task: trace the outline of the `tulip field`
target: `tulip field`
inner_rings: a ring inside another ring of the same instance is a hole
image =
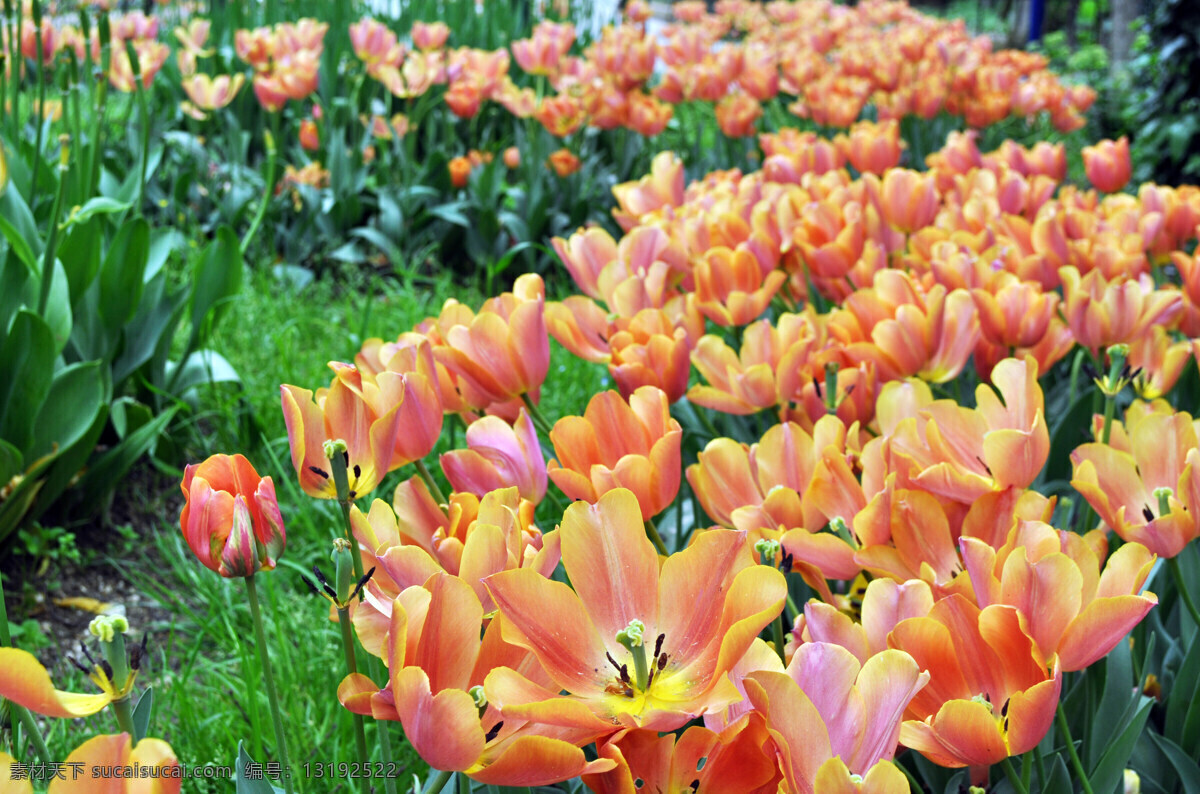
[[[1099,135],[1122,93],[1059,68],[1037,47],[1019,50],[903,0],[629,1],[595,30],[596,7],[515,0],[113,2],[106,0],[3,0],[0,48],[0,794],[316,794],[320,792],[689,794],[1200,794],[1200,367],[1200,186],[1135,180],[1153,166],[1135,137]]]

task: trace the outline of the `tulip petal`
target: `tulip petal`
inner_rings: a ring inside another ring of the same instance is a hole
[[[45,716],[71,718],[87,716],[98,712],[112,701],[111,694],[81,694],[62,691],[54,688],[46,668],[31,653],[15,648],[0,648],[0,696]]]
[[[564,741],[543,736],[519,736],[506,746],[500,754],[486,766],[477,771],[467,771],[471,778],[488,785],[523,787],[543,786],[584,775],[601,774],[615,768],[616,764],[613,760],[604,758],[589,762],[581,749]]]

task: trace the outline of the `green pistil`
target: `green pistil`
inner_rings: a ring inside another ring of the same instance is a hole
[[[633,658],[635,674],[635,683],[638,690],[644,693],[649,687],[649,664],[643,639],[645,627],[641,620],[634,619],[627,627],[616,635],[616,641],[628,650]]]
[[[488,706],[488,701],[483,687],[479,685],[471,687],[467,692],[471,696],[478,711],[480,719],[482,718]]]
[[[1170,488],[1166,487],[1159,487],[1154,490],[1153,494],[1157,500],[1158,504],[1160,517],[1164,517],[1170,514],[1171,510],[1169,503],[1169,499],[1173,494]]]
[[[755,551],[760,555],[761,564],[768,566],[773,566],[779,550],[780,546],[778,541],[766,539],[761,539],[754,544]]]

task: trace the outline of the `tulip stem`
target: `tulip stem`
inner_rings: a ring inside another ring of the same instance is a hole
[[[129,734],[136,741],[138,738],[135,731],[132,716],[131,698],[128,697],[112,702],[112,706],[118,725],[122,731]]]
[[[449,504],[446,498],[423,460],[419,459],[414,462],[418,473],[420,477],[438,504]]]
[[[645,524],[646,531],[648,536],[661,556],[669,556],[669,553],[662,538],[657,529],[652,519],[646,519]]]
[[[1043,754],[1040,744],[1034,746],[1033,751],[1034,759],[1037,770],[1039,785],[1043,790],[1046,786],[1047,776]]]
[[[1061,700],[1056,707],[1056,723],[1063,738],[1073,767],[1080,781],[1085,794],[1095,794],[1088,778],[1082,762],[1078,754],[1068,725]]]
[[[776,651],[784,665],[787,665],[785,637],[783,626],[782,611],[772,622],[772,633]]]
[[[538,429],[547,436],[552,432],[552,426],[534,403],[527,393],[522,393],[521,398],[526,408]]]
[[[350,675],[357,674],[357,669],[354,641],[351,630],[351,622],[348,608],[338,608],[338,616],[347,670]],[[366,769],[370,769],[370,757],[367,751],[363,716],[352,712],[356,747],[360,761]],[[363,777],[363,785],[367,786],[367,778]]]
[[[1177,556],[1168,559],[1168,565],[1174,578],[1182,600],[1190,616],[1197,626],[1200,627],[1200,613],[1186,586],[1185,578],[1180,565]]]
[[[448,771],[439,771],[436,778],[433,778],[432,784],[427,785],[428,794],[440,794],[450,780],[455,773]]]
[[[1014,769],[1010,759],[1006,756],[1000,763],[1012,787],[1020,794],[1029,794],[1028,788],[1023,783],[1021,779]]]
[[[255,634],[256,648],[262,669],[269,704],[271,709],[277,745],[277,751],[283,770],[283,781],[286,792],[292,794],[293,790],[289,772],[290,764],[287,752],[285,736],[271,664],[269,652],[267,648],[255,578],[253,575],[245,577],[249,603]]]

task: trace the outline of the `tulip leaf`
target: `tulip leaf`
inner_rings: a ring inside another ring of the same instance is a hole
[[[14,187],[0,192],[0,231],[8,241],[12,249],[33,274],[40,272],[40,259],[42,243],[35,220],[28,206],[18,191]]]
[[[56,449],[62,451],[71,447],[86,433],[99,409],[108,402],[100,361],[90,361],[69,366],[59,371],[55,376],[33,426],[35,434],[31,454],[36,457]]]
[[[1185,737],[1186,726],[1197,718],[1191,713],[1197,710],[1196,698],[1198,685],[1200,685],[1200,640],[1193,640],[1176,675],[1174,683],[1169,691],[1163,732],[1167,737],[1188,747],[1189,742]]]
[[[1055,755],[1050,762],[1051,768],[1047,780],[1041,787],[1042,794],[1074,794],[1074,788],[1064,758],[1060,755]]]
[[[0,543],[19,525],[44,484],[42,474],[54,462],[55,456],[48,456],[32,464],[24,473],[24,477],[12,490],[4,501],[0,503]]]
[[[6,484],[10,482],[14,476],[22,472],[23,457],[18,449],[0,438],[0,483]]]
[[[150,242],[150,228],[145,218],[134,218],[122,226],[109,248],[100,272],[100,295],[99,310],[109,330],[119,329],[128,323],[138,308],[144,285],[144,278]]]
[[[206,339],[210,329],[215,326],[220,316],[234,297],[240,292],[243,276],[243,262],[238,239],[230,227],[222,226],[215,237],[203,250],[193,266],[193,284],[191,308],[192,331],[188,349],[193,351]]]
[[[55,459],[52,467],[47,471],[42,489],[28,516],[29,520],[36,520],[54,504],[84,468],[107,424],[108,418],[108,407],[106,403],[99,406],[95,412],[90,427],[69,447],[61,448]]]
[[[1138,739],[1150,714],[1155,699],[1148,697],[1140,697],[1140,703],[1129,720],[1123,723],[1125,728],[1114,735],[1114,731],[1108,733],[1107,749],[1088,775],[1094,791],[1113,792],[1123,780],[1124,771]]]
[[[99,271],[101,263],[101,254],[103,242],[103,230],[101,220],[96,219],[86,222],[76,222],[65,232],[57,249],[57,256],[62,263],[68,284],[72,307],[76,306]]]
[[[120,480],[138,459],[152,448],[155,442],[165,429],[178,410],[178,405],[172,405],[152,420],[131,433],[118,444],[93,461],[79,483],[82,501],[87,505],[101,498],[113,482]]]
[[[1048,459],[1037,484],[1058,480],[1070,480],[1074,471],[1070,458],[1071,452],[1080,445],[1091,441],[1092,395],[1091,390],[1084,390],[1075,400],[1058,421],[1051,433],[1051,441]]]
[[[0,345],[0,371],[6,374],[0,381],[0,437],[10,442],[18,449],[27,452],[34,436],[34,421],[44,402],[52,381],[55,354],[53,336],[50,328],[40,316],[24,308],[16,314],[7,336]]]
[[[88,222],[93,216],[120,213],[130,208],[131,202],[121,202],[111,198],[102,196],[97,196],[89,200],[71,214],[66,221],[68,226]]]
[[[1099,758],[1108,745],[1112,730],[1123,726],[1130,714],[1135,697],[1134,692],[1137,685],[1133,672],[1130,647],[1126,641],[1117,644],[1105,659],[1103,667],[1096,666],[1095,673],[1103,672],[1104,688],[1093,720],[1089,720],[1090,736],[1086,745],[1086,758],[1092,762]]]
[[[124,330],[124,348],[113,364],[113,383],[119,385],[131,374],[152,358],[161,345],[169,345],[175,328],[185,307],[183,291],[166,297],[166,273],[161,273],[147,284],[137,313]]]
[[[238,749],[238,755],[235,766],[236,794],[282,794],[283,790],[270,784],[263,772],[264,765],[254,762],[246,750],[243,743],[239,740]]]
[[[241,378],[237,372],[224,356],[209,348],[192,352],[186,360],[179,364],[172,362],[167,369],[168,380],[172,383],[174,393],[182,394],[194,386],[224,382],[240,382]],[[177,374],[175,367],[179,368]]]
[[[1182,783],[1185,794],[1200,794],[1200,766],[1178,745],[1168,738],[1152,730],[1147,733],[1151,740],[1166,757],[1177,773]]]
[[[135,744],[148,735],[149,724],[152,715],[154,699],[154,692],[153,687],[148,687],[138,700],[132,715],[132,720],[134,731],[133,739]]]

